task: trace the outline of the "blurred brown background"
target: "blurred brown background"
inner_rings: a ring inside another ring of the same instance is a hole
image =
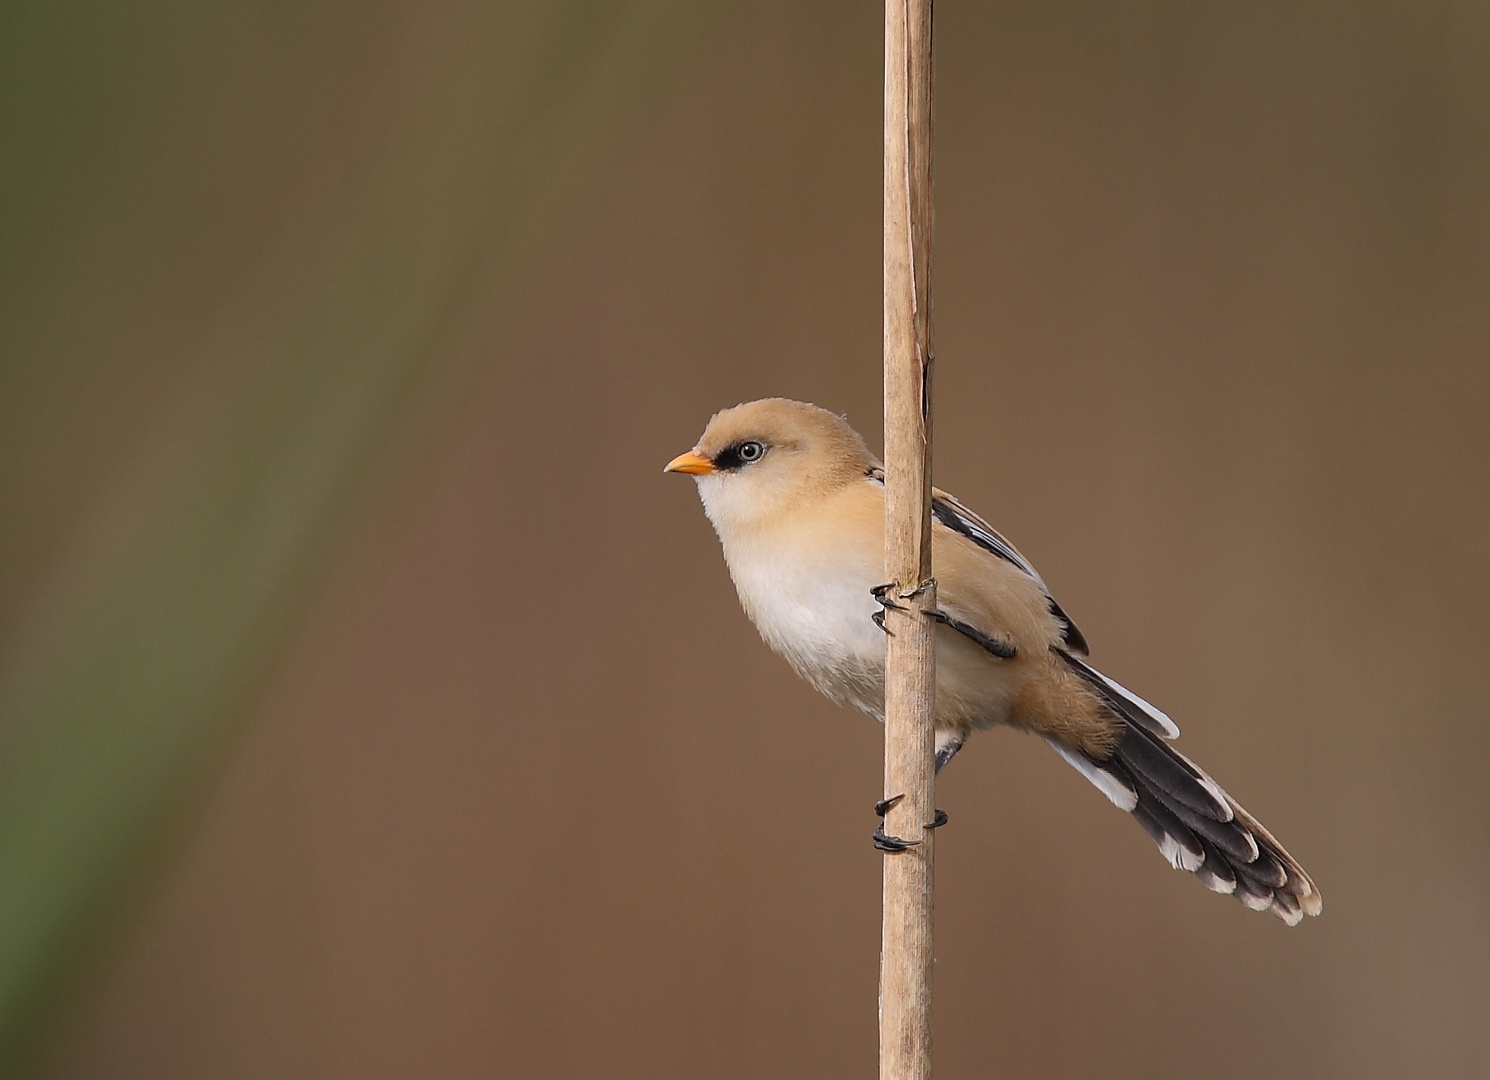
[[[878,443],[880,10],[869,4],[301,4],[8,7],[0,39],[6,156],[0,300],[0,1023],[6,1072],[35,1077],[808,1077],[873,1075],[880,859],[868,843],[880,773],[878,728],[819,699],[762,645],[741,613],[691,484],[659,472],[720,406],[777,393],[839,409]],[[1478,4],[942,4],[938,21],[937,480],[994,521],[1038,564],[1107,671],[1175,716],[1191,753],[1273,829],[1321,883],[1325,914],[1292,931],[1169,870],[1146,837],[1042,745],[1003,731],[977,739],[940,782],[936,1058],[940,1078],[1490,1076],[1489,784],[1490,598],[1490,11]]]

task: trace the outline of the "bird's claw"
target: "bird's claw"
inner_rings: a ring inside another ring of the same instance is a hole
[[[875,848],[886,853],[899,853],[919,845],[922,841],[911,841],[885,834],[883,823],[872,833],[872,840]],[[888,811],[906,797],[902,794],[878,801],[874,805],[874,811],[878,817],[884,818]],[[934,814],[933,821],[923,826],[929,830],[939,828],[946,824],[949,819],[945,811],[937,809]]]
[[[891,610],[903,611],[908,609],[888,598],[888,593],[897,586],[892,582],[873,587],[870,591],[875,600],[880,604],[881,610],[874,613],[871,617],[876,626],[888,636],[894,636],[885,623],[886,611]]]
[[[900,853],[919,845],[921,841],[910,841],[898,837],[885,835],[882,824],[871,834],[874,847],[882,852],[893,853]]]
[[[920,841],[908,841],[901,838],[885,834],[883,820],[872,835],[873,846],[878,850],[889,853],[900,853],[918,845]],[[877,801],[874,805],[874,813],[883,819],[889,810],[904,799],[906,795],[902,794]]]

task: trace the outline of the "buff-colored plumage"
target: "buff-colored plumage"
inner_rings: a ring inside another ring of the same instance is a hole
[[[1166,715],[1085,664],[1086,643],[1029,563],[1003,537],[951,496],[938,490],[934,499],[933,566],[944,623],[938,627],[935,723],[939,766],[950,760],[973,730],[1003,724],[1038,734],[1120,807],[1133,813],[1173,865],[1191,870],[1215,891],[1232,892],[1250,907],[1272,910],[1291,924],[1320,910],[1319,893],[1303,870],[1220,786],[1166,743],[1179,733]],[[695,475],[706,513],[715,527],[743,607],[768,644],[811,684],[835,701],[883,720],[884,642],[871,589],[885,579],[883,477],[879,463],[845,420],[818,407],[784,399],[764,399],[717,413],[692,451],[674,460],[667,469]]]

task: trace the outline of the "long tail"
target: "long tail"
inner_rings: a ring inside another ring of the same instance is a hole
[[[1106,710],[1123,723],[1123,730],[1109,758],[1100,761],[1050,740],[1050,745],[1122,809],[1130,812],[1174,867],[1190,871],[1213,891],[1232,894],[1250,909],[1271,911],[1292,926],[1305,916],[1321,913],[1321,895],[1310,877],[1267,830],[1195,764],[1164,741],[1179,735],[1174,723],[1160,711],[1079,660],[1061,652],[1068,665],[1093,688]]]

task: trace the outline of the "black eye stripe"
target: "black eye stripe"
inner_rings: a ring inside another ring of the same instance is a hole
[[[762,458],[766,449],[766,445],[757,440],[742,440],[727,447],[715,456],[712,463],[715,469],[721,471],[735,471]]]

